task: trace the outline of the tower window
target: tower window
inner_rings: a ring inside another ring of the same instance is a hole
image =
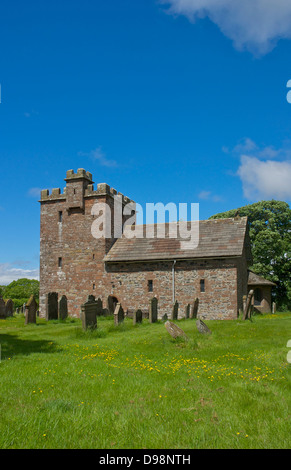
[[[59,223],[62,223],[63,217],[63,212],[61,211],[59,211]]]
[[[95,290],[95,286],[96,287],[94,282],[93,285],[93,290]]]
[[[95,254],[93,254],[92,257],[93,260],[95,260]]]
[[[202,279],[200,281],[200,292],[205,292],[205,281],[206,280]]]
[[[62,268],[62,257],[59,257],[58,260],[58,267],[61,268]]]
[[[148,280],[148,292],[153,292],[153,280]]]

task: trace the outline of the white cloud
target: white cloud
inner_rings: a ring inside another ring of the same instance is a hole
[[[232,40],[236,48],[242,50],[246,49],[257,55],[265,54],[269,52],[273,49],[280,38],[291,39],[291,4],[290,0],[160,0],[160,3],[169,6],[169,12],[175,14],[183,15],[193,22],[200,18],[207,17],[219,27],[223,34]]]
[[[77,155],[90,157],[92,159],[99,162],[101,166],[112,167],[116,167],[117,165],[117,161],[108,159],[106,155],[103,151],[101,147],[97,147],[96,149],[89,152],[90,153],[79,152]]]
[[[39,270],[37,269],[25,269],[12,267],[14,266],[9,263],[0,263],[0,285],[7,285],[11,283],[12,281],[17,280],[22,278],[31,279],[35,279],[39,280]]]
[[[263,161],[253,156],[241,155],[241,164],[237,173],[242,182],[244,195],[247,199],[253,200],[268,199],[291,200],[291,161],[279,161],[269,160]]]
[[[213,195],[211,191],[202,190],[198,195],[198,198],[202,200],[206,200],[215,202],[219,202],[222,201],[222,197],[214,194]]]
[[[32,197],[39,197],[40,199],[41,188],[37,187],[33,187],[28,190],[28,195]]]

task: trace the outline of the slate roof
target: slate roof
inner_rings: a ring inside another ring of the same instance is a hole
[[[136,230],[143,234],[143,238],[133,238],[129,239],[126,234],[132,229],[128,226],[122,237],[117,240],[103,260],[109,262],[119,262],[182,259],[204,258],[237,257],[242,255],[243,249],[248,231],[248,226],[247,217],[237,217],[225,219],[212,219],[204,221],[199,221],[199,241],[198,246],[191,246],[190,242],[184,239],[180,235],[181,232],[180,227],[190,230],[190,222],[166,223],[166,238],[157,238],[157,228],[162,226],[162,224],[136,226]],[[178,234],[178,238],[171,238],[167,235],[170,230],[175,230]],[[145,237],[146,231],[150,229],[154,230],[154,235],[147,238]]]
[[[251,271],[248,271],[248,285],[258,285],[262,286],[265,285],[276,286],[276,284],[258,275]]]

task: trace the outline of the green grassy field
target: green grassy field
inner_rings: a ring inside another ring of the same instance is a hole
[[[99,318],[96,332],[83,332],[80,320],[69,319],[64,322],[38,320],[36,325],[24,325],[24,317],[20,315],[0,321],[1,362],[0,367],[0,448],[101,449],[199,449],[290,448],[291,442],[290,424],[291,410],[291,366],[287,361],[287,341],[291,339],[291,313],[253,317],[253,321],[207,321],[213,335],[204,336],[199,333],[193,320],[181,320],[176,322],[188,335],[189,341],[173,340],[167,332],[163,323],[150,324],[145,320],[142,325],[133,326],[131,319],[126,319],[123,325],[114,327],[112,318]]]

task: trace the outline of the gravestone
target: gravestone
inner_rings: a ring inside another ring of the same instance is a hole
[[[172,314],[171,319],[173,320],[177,320],[178,318],[178,314],[179,304],[176,300],[172,308]]]
[[[97,303],[94,296],[88,296],[88,298],[87,302],[82,305],[81,308],[81,314],[82,326],[84,331],[88,329],[96,329],[97,327]]]
[[[272,314],[275,314],[276,312],[276,304],[274,301],[272,304]]]
[[[124,311],[122,307],[121,303],[117,303],[114,313],[114,323],[116,326],[123,322],[124,320]]]
[[[139,308],[138,310],[134,312],[133,317],[133,325],[135,325],[137,323],[142,323],[142,312]]]
[[[149,305],[149,321],[150,323],[154,323],[157,322],[158,318],[158,299],[155,297],[154,297],[150,300]]]
[[[58,311],[59,319],[62,320],[66,319],[68,316],[67,298],[65,295],[63,295],[60,300],[59,303],[59,307]]]
[[[190,316],[191,306],[190,304],[187,304],[185,308],[185,319],[189,319]]]
[[[52,292],[47,294],[46,303],[46,318],[47,320],[51,320],[58,319],[58,295],[56,292]]]
[[[203,321],[199,319],[199,320],[196,321],[196,325],[198,330],[201,334],[209,334],[213,333],[211,331]]]
[[[254,290],[250,290],[247,297],[246,304],[244,312],[243,319],[245,320],[249,318],[251,318],[253,307]]]
[[[36,323],[36,314],[38,306],[33,294],[31,296],[26,305],[25,310],[25,324]]]
[[[103,303],[101,299],[99,297],[97,300],[97,316],[102,316],[103,314]]]
[[[1,296],[0,299],[0,318],[2,319],[6,318],[6,309],[5,302]]]
[[[168,320],[168,316],[166,312],[162,317],[162,321],[165,322]]]
[[[6,301],[5,309],[6,315],[6,317],[11,317],[13,316],[14,306],[13,301],[10,299]]]
[[[189,339],[188,338],[184,331],[175,324],[169,321],[168,320],[165,324],[165,326],[169,334],[175,339],[178,337],[184,337],[185,339]]]
[[[199,302],[199,298],[195,298],[193,305],[191,318],[197,318],[198,310]]]

